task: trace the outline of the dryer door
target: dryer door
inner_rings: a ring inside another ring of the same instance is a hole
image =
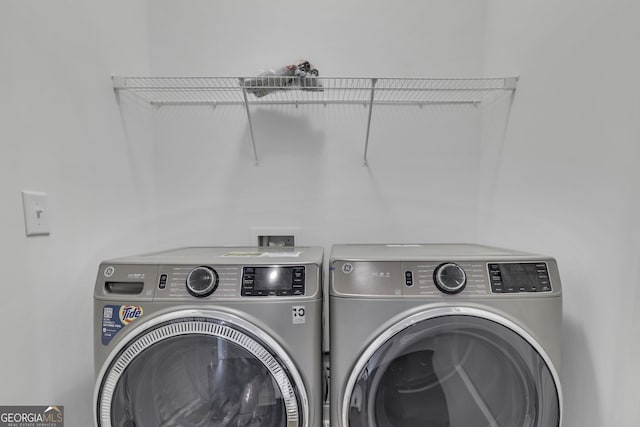
[[[342,409],[342,424],[351,427],[422,427],[427,426],[450,427],[551,427],[560,425],[561,407],[560,389],[556,372],[545,353],[526,332],[508,320],[484,311],[472,309],[440,309],[412,316],[391,328],[368,348],[359,360],[347,384]]]
[[[308,402],[301,378],[283,349],[271,338],[247,322],[224,313],[189,310],[166,315],[142,325],[130,334],[130,338],[121,343],[104,365],[96,387],[96,425],[101,427],[224,426],[292,427],[305,425],[308,414]]]

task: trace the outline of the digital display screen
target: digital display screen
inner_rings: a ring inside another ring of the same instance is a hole
[[[516,288],[523,288],[530,289],[538,286],[538,271],[535,263],[509,263],[505,264],[500,264],[500,270],[503,283],[507,286],[512,286]]]
[[[255,270],[254,289],[258,291],[264,290],[269,291],[288,290],[292,289],[293,275],[292,268],[288,267],[256,267]]]

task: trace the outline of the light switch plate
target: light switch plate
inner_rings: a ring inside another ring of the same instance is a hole
[[[49,218],[49,213],[47,209],[47,205],[46,194],[41,192],[23,191],[22,194],[26,236],[46,235],[50,235]]]

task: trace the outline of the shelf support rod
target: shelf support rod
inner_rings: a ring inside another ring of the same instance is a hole
[[[370,129],[374,99],[375,91],[375,86],[377,82],[377,78],[372,78],[371,81],[372,84],[370,97],[368,117],[366,133],[364,152],[363,160],[364,166],[368,166],[367,154],[369,141]]]
[[[255,142],[254,133],[252,125],[251,117],[246,88],[244,84],[244,78],[240,78],[240,83],[243,89],[242,90],[244,101],[245,108],[246,110],[251,139],[253,149],[255,164],[258,165],[258,159],[256,147]]]

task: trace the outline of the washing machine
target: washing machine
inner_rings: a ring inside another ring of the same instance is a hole
[[[485,246],[461,244],[431,244],[427,245],[334,245],[330,259],[330,312],[331,426],[336,427],[556,427],[561,425],[562,397],[560,381],[562,301],[560,280],[556,261],[551,257]]]
[[[278,248],[214,248],[185,248],[150,254],[107,260],[99,266],[94,302],[94,343],[97,378],[93,400],[95,425],[101,427],[217,426],[316,427],[322,424],[322,271],[323,249],[310,247]]]

